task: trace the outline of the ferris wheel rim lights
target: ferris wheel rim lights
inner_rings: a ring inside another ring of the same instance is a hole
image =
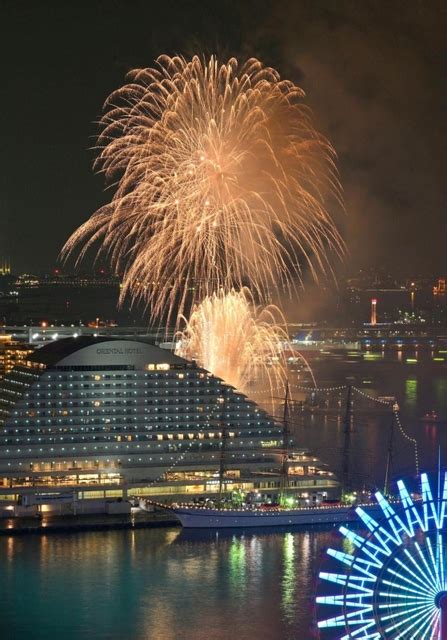
[[[437,496],[433,492],[427,473],[420,475],[420,496],[416,501],[401,479],[397,484],[400,496],[399,509],[380,492],[376,492],[377,510],[384,517],[379,522],[360,506],[355,511],[368,534],[363,535],[343,526],[339,530],[352,550],[327,549],[328,557],[344,566],[345,573],[320,572],[319,576],[321,580],[332,585],[332,590],[339,588],[335,595],[323,595],[316,598],[317,605],[333,607],[338,613],[317,622],[319,630],[342,629],[346,635],[338,636],[339,640],[361,639],[380,640],[384,638],[408,640],[439,640],[441,630],[441,603],[447,596],[447,555],[442,535],[447,529],[447,471],[438,477]]]

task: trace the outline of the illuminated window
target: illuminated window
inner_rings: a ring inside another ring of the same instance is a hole
[[[159,363],[161,364],[157,364],[156,367],[157,370],[161,370],[165,371],[170,369],[170,365],[167,363]]]

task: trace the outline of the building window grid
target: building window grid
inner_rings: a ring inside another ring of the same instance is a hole
[[[110,379],[106,373],[102,382],[98,384],[98,374],[92,374],[90,384],[84,381],[86,376],[81,375],[79,381],[83,381],[84,387],[90,394],[75,388],[74,385],[75,378],[71,374],[69,378],[59,375],[57,379],[63,381],[56,386],[51,384],[52,380],[51,374],[48,380],[37,383],[34,379],[36,390],[43,386],[47,388],[47,401],[40,402],[40,407],[31,406],[31,400],[41,399],[45,400],[45,394],[36,391],[34,394],[27,392],[23,395],[23,405],[20,410],[13,413],[16,417],[15,424],[19,426],[20,420],[26,410],[28,416],[23,423],[27,425],[26,433],[30,432],[29,425],[32,425],[32,429],[42,430],[40,424],[42,419],[47,422],[47,429],[52,434],[47,438],[47,442],[40,437],[38,437],[39,444],[54,444],[55,439],[58,437],[60,445],[66,444],[64,438],[68,436],[58,436],[56,434],[61,433],[61,428],[66,434],[68,426],[74,420],[79,421],[86,420],[84,409],[88,412],[94,410],[91,416],[87,416],[89,420],[95,421],[99,418],[105,420],[105,416],[110,416],[117,411],[116,403],[121,401],[116,399],[116,389],[121,389],[120,385],[116,383],[111,387],[105,387],[105,380]],[[182,429],[182,423],[178,416],[181,415],[186,423],[186,428],[191,429],[189,422],[192,413],[183,413],[180,403],[199,403],[205,406],[207,412],[205,416],[200,416],[194,413],[194,419],[200,423],[202,417],[205,424],[209,418],[210,404],[216,395],[221,392],[220,381],[216,380],[215,386],[210,385],[210,380],[208,375],[206,382],[207,386],[203,389],[197,388],[191,390],[201,397],[192,398],[188,397],[190,389],[184,388],[188,383],[180,385],[180,388],[174,388],[179,386],[179,382],[177,375],[175,379],[169,380],[165,380],[165,391],[164,395],[169,397],[164,399],[165,404],[170,401],[170,396],[176,396],[176,402],[172,407],[165,407],[165,420],[161,427],[155,423],[143,429],[141,425],[133,427],[140,433],[135,434],[138,437],[143,436],[150,437],[146,434],[141,432],[148,429],[162,432],[164,443],[166,435],[167,441],[175,441],[180,449],[182,444],[180,440],[180,435],[183,439],[186,435]],[[228,425],[241,427],[240,420],[245,418],[254,422],[255,417],[259,417],[259,412],[255,407],[254,403],[244,402],[244,397],[234,392],[233,397],[227,397],[227,406],[234,405],[226,415]],[[152,406],[147,404],[148,399],[159,393],[160,389],[153,389],[158,384],[158,380],[148,379],[148,374],[141,376],[133,374],[136,379],[131,385],[138,388],[133,393],[138,395],[138,390],[144,390],[144,398],[134,398],[133,404],[141,405],[144,411],[150,414],[154,413],[158,410]],[[93,435],[100,431],[104,431],[104,427],[108,423],[104,423],[97,428],[91,424],[87,426],[68,427],[68,432],[75,434],[79,434],[79,429],[87,433],[88,444],[93,444],[93,449],[96,453],[99,449],[105,451],[108,447],[105,442],[117,436],[101,434],[103,439],[98,441],[98,435]],[[116,407],[111,410],[105,410],[103,406],[92,406],[91,400],[97,397],[99,392],[106,402],[113,402]],[[66,413],[62,419],[55,416],[50,419],[45,420],[47,411],[56,410],[67,411],[67,407],[69,412],[68,421]],[[262,436],[262,432],[266,434],[265,427],[272,427],[272,421],[266,418],[263,431],[248,434],[256,439]],[[49,450],[53,455],[60,454],[66,455],[66,447],[61,445],[60,450],[56,451],[54,447],[49,447]],[[126,423],[128,418],[121,412],[111,418],[116,422],[118,421]],[[245,417],[234,412],[241,409],[241,405],[247,409],[251,409],[253,413],[247,413]],[[122,424],[117,427],[113,425],[107,429],[126,431],[128,425]],[[73,407],[73,402],[76,397],[83,406],[83,408]],[[32,453],[35,458],[36,443],[33,444],[34,449],[28,448],[27,453]],[[235,429],[236,438],[243,434],[240,429]],[[30,421],[29,417],[29,409],[36,410]],[[24,426],[20,424],[20,429],[14,431],[19,432],[23,430]],[[241,439],[237,445],[242,446],[245,442]],[[149,416],[145,415],[143,419],[147,420],[154,416]],[[17,453],[21,454],[25,453],[21,449],[17,449]],[[111,374],[117,379],[122,378],[116,374]],[[53,398],[61,398],[65,396],[62,400],[58,400],[54,401]],[[135,444],[135,449],[140,448],[140,444]],[[195,380],[196,384],[201,385],[200,380]],[[199,434],[201,428],[206,426],[199,424]],[[75,435],[70,435],[71,440],[74,441]],[[72,446],[72,451],[76,452],[76,447]],[[43,452],[43,447],[39,447],[39,452]],[[81,439],[85,441],[86,436],[82,435]],[[83,446],[81,450],[86,451],[87,447]],[[162,455],[166,455],[169,451],[164,451]],[[273,429],[268,429],[269,436]],[[28,437],[26,442],[30,443],[30,437]],[[128,392],[123,391],[125,398]],[[134,407],[133,411],[137,413],[137,408]],[[53,387],[57,393],[52,393]],[[114,445],[117,450],[120,445]],[[175,422],[173,422],[173,415],[175,415]],[[175,434],[168,434],[174,430]],[[16,438],[16,442],[19,443],[19,438]],[[125,448],[130,449],[127,443]],[[249,443],[253,445],[254,439]],[[27,385],[29,389],[30,384],[28,381]],[[249,421],[248,426],[253,426]],[[149,443],[145,446],[152,447]],[[58,423],[54,424],[56,418]],[[80,400],[79,396],[85,399]],[[216,443],[219,445],[219,438]],[[154,377],[159,377],[158,373]],[[125,383],[125,387],[130,386]],[[138,420],[137,416],[133,419]],[[7,407],[5,413],[8,413]],[[9,449],[5,450],[9,453]],[[258,425],[261,423],[257,421]]]

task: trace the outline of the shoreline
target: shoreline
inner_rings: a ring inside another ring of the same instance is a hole
[[[180,522],[175,518],[167,514],[155,513],[157,514],[119,515],[107,515],[101,514],[69,516],[51,516],[40,519],[36,518],[15,518],[0,520],[0,537],[15,536],[34,534],[63,533],[73,533],[85,531],[97,531],[171,527],[180,527]]]

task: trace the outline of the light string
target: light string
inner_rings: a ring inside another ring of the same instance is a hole
[[[418,444],[416,438],[409,435],[402,424],[400,417],[399,405],[395,399],[391,400],[386,400],[382,398],[377,398],[366,393],[357,387],[351,386],[353,391],[362,397],[370,401],[387,407],[391,407],[400,432],[403,438],[413,445],[414,450],[416,475],[419,475],[419,461]],[[294,389],[309,393],[316,392],[322,392],[326,393],[347,390],[349,385],[343,385],[328,387],[306,387],[298,385],[290,385],[292,390]]]
[[[186,455],[191,452],[192,447],[197,442],[196,438],[192,438],[186,447],[168,468],[163,470],[159,475],[148,484],[149,487],[152,487],[160,481],[164,476],[172,471],[179,463],[183,461]],[[219,413],[223,413],[225,409],[225,404],[226,398],[225,394],[230,395],[227,390],[223,390],[215,400],[214,405],[208,415],[205,427],[206,430],[212,427],[211,422],[213,415],[217,408],[219,408]],[[223,439],[221,438],[217,451],[220,451],[223,445]],[[261,457],[265,457],[272,454],[267,452],[260,452]],[[201,454],[200,448],[196,451]],[[197,432],[198,434],[204,430],[201,430]]]
[[[392,410],[397,424],[400,432],[404,439],[411,443],[414,449],[416,475],[419,476],[419,463],[418,444],[416,439],[408,434],[404,428],[400,419],[399,405],[396,400],[387,400],[376,398],[367,394],[356,387],[352,387],[355,392],[369,400],[388,406],[392,406]]]
[[[403,438],[413,445],[415,460],[416,475],[419,475],[419,463],[418,444],[416,439],[408,434],[402,424],[400,417],[398,403],[394,400],[387,400],[369,395],[357,387],[351,386],[352,390],[359,395],[370,401],[374,402],[383,406],[392,407],[393,413],[400,432]],[[187,446],[170,466],[148,484],[152,487],[161,480],[164,476],[172,471],[176,466],[182,462],[187,454],[191,452],[192,447],[196,444],[196,438],[190,440]],[[310,393],[312,392],[329,393],[348,389],[348,385],[340,385],[328,387],[306,387],[299,385],[289,385],[294,389]],[[224,412],[225,395],[217,397],[215,402],[209,414],[205,428],[210,428],[215,411],[219,407],[221,412]],[[261,456],[265,457],[266,453],[261,451]],[[219,400],[223,397],[223,403]],[[196,452],[200,453],[200,449]],[[221,441],[220,446],[223,446]]]

